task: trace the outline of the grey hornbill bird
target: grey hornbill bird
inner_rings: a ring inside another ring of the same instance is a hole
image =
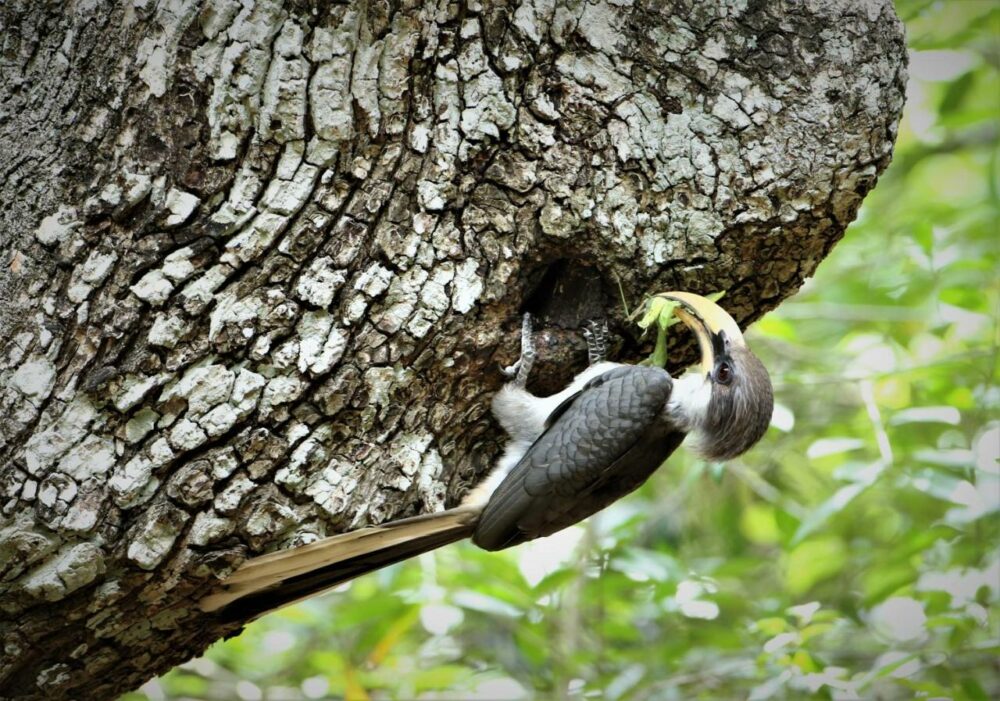
[[[689,437],[696,451],[709,459],[725,460],[742,454],[760,439],[769,424],[773,407],[772,387],[765,367],[750,351],[736,322],[720,306],[703,297],[682,291],[657,295],[678,304],[676,314],[697,336],[702,364],[675,380],[662,368],[603,361],[603,335],[591,329],[586,333],[591,364],[562,391],[549,397],[535,397],[524,388],[535,356],[529,317],[523,322],[521,359],[507,371],[514,378],[494,396],[492,411],[511,439],[493,471],[457,508],[383,524],[248,560],[200,602],[201,608],[232,621],[245,621],[368,572],[467,537],[485,550],[498,550],[559,531],[589,516],[637,488]]]

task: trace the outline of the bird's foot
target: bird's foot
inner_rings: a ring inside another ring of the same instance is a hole
[[[500,369],[511,380],[511,384],[521,388],[525,387],[536,357],[536,353],[532,337],[532,326],[530,314],[525,312],[522,320],[521,337],[521,353],[519,358],[513,365]]]
[[[607,353],[607,341],[609,332],[606,319],[592,319],[587,321],[582,333],[587,343],[588,355],[588,364],[591,365],[605,360]]]

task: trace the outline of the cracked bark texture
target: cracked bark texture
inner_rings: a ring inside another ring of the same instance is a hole
[[[807,0],[803,2],[602,0],[307,2],[303,0],[82,0],[0,6],[0,241],[4,263],[0,279],[0,626],[3,697],[109,699],[237,631],[201,613],[193,603],[243,558],[341,531],[451,505],[488,469],[501,440],[487,404],[502,380],[496,367],[515,358],[520,311],[540,314],[541,390],[554,390],[585,362],[576,326],[605,309],[619,333],[615,355],[634,359],[640,347],[623,325],[619,289],[631,302],[659,290],[729,291],[723,302],[740,322],[750,322],[794,292],[836,242],[889,159],[903,100],[905,52],[901,27],[888,0]]]

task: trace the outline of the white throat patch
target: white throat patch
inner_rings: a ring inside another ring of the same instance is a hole
[[[703,424],[707,415],[708,407],[711,399],[712,387],[711,383],[704,375],[697,371],[690,371],[674,381],[667,409],[669,418],[686,432],[697,432]]]

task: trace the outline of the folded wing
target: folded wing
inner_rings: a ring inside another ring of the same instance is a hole
[[[686,435],[669,422],[665,411],[673,385],[669,372],[658,368],[639,366],[619,366],[591,380],[580,393],[559,408],[546,431],[540,436],[494,492],[480,516],[473,537],[475,543],[486,550],[498,550],[553,533],[586,518],[641,485],[678,446]]]

